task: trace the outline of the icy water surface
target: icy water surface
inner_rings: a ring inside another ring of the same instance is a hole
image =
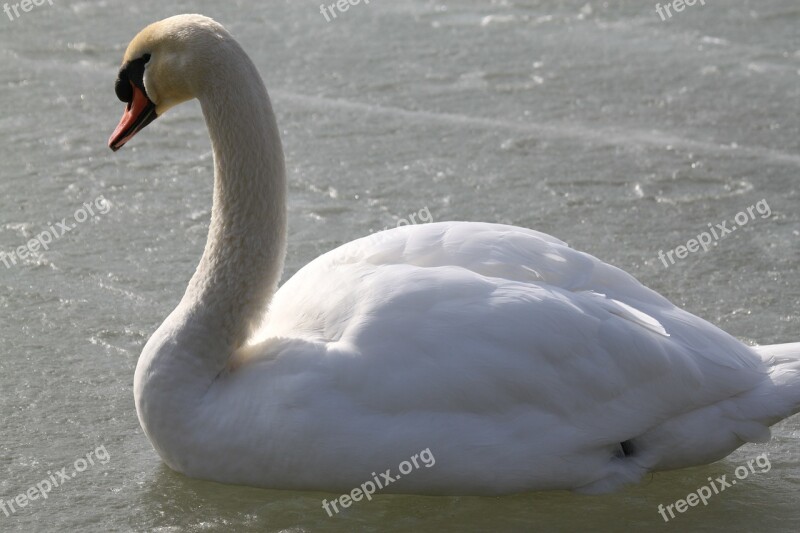
[[[147,23],[179,12],[201,12],[224,22],[250,53],[270,88],[285,143],[290,184],[290,236],[286,276],[338,244],[407,220],[482,220],[515,224],[545,231],[628,271],[675,302],[750,343],[800,341],[800,278],[798,274],[800,138],[800,4],[795,0],[708,0],[661,19],[652,1],[374,1],[357,5],[327,23],[317,1],[221,2],[55,1],[0,15],[0,162],[0,251],[10,253],[44,231],[52,235],[48,247],[0,265],[0,498],[7,501],[61,472],[69,478],[48,495],[0,516],[0,531],[669,531],[795,531],[800,521],[798,419],[776,425],[771,443],[745,446],[729,458],[709,466],[650,476],[640,485],[612,495],[586,497],[563,492],[526,494],[498,498],[381,496],[329,518],[320,503],[337,495],[251,489],[190,480],[164,468],[140,429],[131,397],[134,368],[143,344],[178,301],[201,253],[211,209],[211,151],[197,103],[172,110],[116,155],[105,146],[122,110],[112,87],[127,42]],[[736,484],[666,523],[657,511],[723,475],[732,480],[742,465],[766,453],[771,468],[756,468]],[[698,251],[678,248],[724,221],[736,231]]]

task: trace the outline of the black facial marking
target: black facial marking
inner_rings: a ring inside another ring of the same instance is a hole
[[[130,103],[133,98],[133,91],[131,87],[131,82],[147,95],[143,81],[143,77],[146,63],[150,60],[150,54],[146,54],[139,58],[125,63],[121,68],[115,84],[115,93],[122,102]]]

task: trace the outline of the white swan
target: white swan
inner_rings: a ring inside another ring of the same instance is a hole
[[[116,151],[155,117],[184,100],[199,98],[211,138],[215,165],[213,209],[205,252],[181,302],[147,343],[136,367],[134,390],[137,412],[144,431],[166,464],[185,475],[224,482],[287,489],[349,490],[417,453],[429,448],[436,465],[414,471],[386,489],[393,492],[494,494],[543,489],[607,491],[640,479],[648,471],[686,467],[720,459],[744,443],[769,439],[769,426],[800,409],[800,343],[750,348],[707,322],[681,310],[622,271],[544,234],[523,228],[485,223],[451,222],[397,228],[348,243],[312,261],[276,292],[284,255],[286,225],[284,164],[278,128],[261,77],[243,50],[221,25],[200,15],[180,15],[148,26],[129,44],[117,84],[117,95],[129,106],[108,144]]]

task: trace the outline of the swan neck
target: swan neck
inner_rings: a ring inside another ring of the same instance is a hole
[[[196,326],[199,322],[209,335],[225,342],[232,351],[243,345],[263,319],[266,308],[277,287],[282,272],[286,241],[285,168],[279,132],[266,89],[256,68],[238,45],[232,43],[222,61],[217,62],[214,75],[203,80],[203,89],[198,95],[211,139],[215,169],[212,213],[206,246],[200,263],[189,285],[183,303]]]

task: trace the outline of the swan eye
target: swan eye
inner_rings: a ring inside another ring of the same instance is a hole
[[[133,98],[133,91],[131,82],[141,89],[146,94],[143,81],[144,72],[146,63],[150,60],[151,54],[144,54],[141,58],[127,62],[120,69],[115,85],[115,92],[118,98],[123,102],[130,103]]]

